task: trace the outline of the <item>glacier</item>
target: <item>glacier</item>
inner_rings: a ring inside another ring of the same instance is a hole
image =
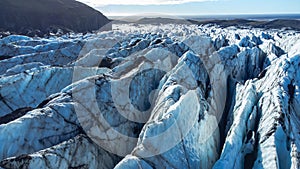
[[[0,39],[0,168],[91,168],[115,169],[148,168],[210,168],[217,169],[278,168],[283,169],[300,167],[300,32],[288,30],[231,27],[223,28],[216,25],[205,25],[163,24],[159,25],[115,24],[113,30],[90,34],[69,34],[44,38],[13,35]]]

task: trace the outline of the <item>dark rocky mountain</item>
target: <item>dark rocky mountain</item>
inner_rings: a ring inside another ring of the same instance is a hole
[[[72,31],[77,32],[88,32],[99,29],[108,23],[109,23],[109,19],[105,17],[102,13],[80,2],[73,0],[0,0],[0,31],[8,31],[20,34],[25,34],[29,35],[34,34],[43,34],[60,29],[66,32]]]

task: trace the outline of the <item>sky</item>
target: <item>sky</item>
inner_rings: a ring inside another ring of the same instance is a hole
[[[98,10],[107,16],[118,16],[139,15],[147,13],[153,13],[169,15],[175,15],[179,16],[184,15],[212,15],[235,14],[300,14],[300,0],[136,0],[77,0],[87,4]]]

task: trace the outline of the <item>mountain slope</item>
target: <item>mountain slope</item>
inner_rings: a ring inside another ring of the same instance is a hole
[[[19,33],[26,33],[29,31],[33,31],[38,30],[44,33],[49,32],[52,28],[57,29],[59,28],[66,31],[83,32],[91,31],[96,30],[107,24],[109,21],[103,14],[88,6],[82,3],[78,2],[74,0],[25,0],[0,0],[0,31],[9,31]]]

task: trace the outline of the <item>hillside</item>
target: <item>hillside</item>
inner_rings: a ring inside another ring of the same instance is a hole
[[[60,29],[64,31],[85,32],[89,32],[95,30],[97,30],[108,23],[109,23],[109,19],[102,14],[98,11],[82,3],[78,2],[74,0],[0,0],[0,31],[8,31],[20,34],[43,34]]]

